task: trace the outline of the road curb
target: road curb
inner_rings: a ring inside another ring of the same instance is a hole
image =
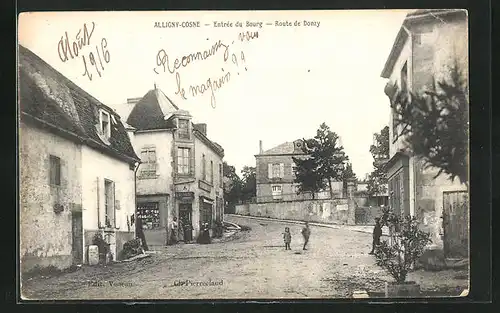
[[[372,230],[367,230],[351,228],[352,226],[348,225],[328,224],[313,222],[309,222],[309,226],[310,225],[321,227],[337,229],[343,229],[352,231],[365,233],[372,234]],[[245,218],[251,219],[262,220],[273,221],[281,223],[298,224],[304,224],[304,221],[288,220],[272,218],[262,217],[258,217],[245,215],[231,214],[225,214],[225,215],[229,216]],[[383,236],[387,236],[387,234],[383,234]]]

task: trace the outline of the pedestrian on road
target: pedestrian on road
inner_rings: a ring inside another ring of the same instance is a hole
[[[304,238],[304,241],[303,250],[307,250],[306,247],[308,243],[311,232],[309,226],[308,222],[306,220],[305,225],[305,226],[302,230],[302,234]]]
[[[142,220],[140,217],[137,217],[136,221],[135,219],[136,229],[136,237],[140,239],[141,240],[142,248],[146,251],[148,251],[148,247],[143,229],[143,225]]]
[[[382,229],[380,223],[380,218],[376,217],[378,218],[375,218],[375,226],[373,232],[372,250],[371,251],[369,254],[373,255],[375,251],[375,249],[380,243],[380,238],[382,234]]]
[[[178,226],[177,217],[173,217],[173,221],[171,227],[171,244],[176,244],[178,240],[177,239]]]
[[[285,250],[291,250],[290,246],[291,240],[291,235],[289,227],[285,227],[285,233],[284,231],[283,236],[285,244]]]

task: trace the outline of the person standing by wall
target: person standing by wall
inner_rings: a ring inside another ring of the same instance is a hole
[[[177,217],[173,217],[173,220],[171,226],[170,244],[174,245],[175,244],[178,242],[178,226]]]
[[[140,239],[142,244],[143,249],[146,251],[148,251],[148,247],[146,241],[145,235],[143,230],[143,226],[142,219],[139,217],[137,217],[136,221],[135,219],[136,233],[136,237]]]
[[[382,235],[382,230],[379,217],[375,218],[375,226],[373,232],[372,250],[371,251],[369,254],[373,255],[377,246],[380,244],[380,239]]]
[[[307,250],[307,248],[306,247],[309,241],[310,236],[311,232],[309,226],[309,224],[306,220],[304,228],[302,230],[302,234],[304,238],[304,241],[303,250]]]

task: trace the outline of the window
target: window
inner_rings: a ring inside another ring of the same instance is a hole
[[[405,62],[401,70],[401,91],[404,92],[408,91],[408,75],[407,62]]]
[[[141,162],[142,160],[141,169],[141,176],[150,177],[156,177],[157,169],[157,163],[156,152],[155,148],[144,148],[141,152]]]
[[[282,186],[280,185],[273,185],[272,188],[272,194],[273,200],[278,200],[282,199]]]
[[[185,119],[179,119],[178,122],[178,134],[179,138],[186,139],[190,139],[189,126],[189,120]]]
[[[213,183],[214,179],[213,166],[213,161],[210,161],[210,183],[214,184]]]
[[[159,204],[158,202],[150,202],[138,204],[137,211],[137,215],[142,221],[143,229],[147,230],[154,229],[160,229],[161,227],[160,221]]]
[[[208,223],[211,228],[212,225],[212,217],[213,215],[212,204],[206,203],[207,202],[202,202],[201,206],[200,219],[200,224],[204,223]]]
[[[101,129],[100,129],[102,133],[106,138],[110,138],[111,134],[110,118],[110,114],[107,112],[103,110],[101,110],[100,113],[100,125]]]
[[[60,158],[52,155],[50,155],[50,174],[49,172],[50,178],[50,184],[53,185],[60,186],[61,184],[61,162]]]
[[[223,165],[221,164],[219,164],[219,184],[222,189],[223,186]]]
[[[268,178],[272,179],[275,178],[283,178],[284,176],[284,163],[272,163],[274,164],[269,163],[268,166]]]
[[[396,215],[400,215],[401,209],[401,192],[400,179],[400,175],[396,174],[392,180],[390,182],[390,200],[391,206],[393,210]]]
[[[272,167],[272,177],[275,178],[280,177],[280,164],[273,164]]]
[[[188,175],[190,172],[190,148],[178,148],[177,161],[177,173],[179,174]]]
[[[110,180],[105,180],[105,223],[106,227],[116,227],[115,212],[115,207],[114,203],[115,197],[115,193],[114,182]]]
[[[207,180],[206,165],[206,157],[204,153],[202,156],[202,179],[206,181]]]

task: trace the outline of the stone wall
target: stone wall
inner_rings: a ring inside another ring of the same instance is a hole
[[[377,217],[381,217],[382,215],[382,208],[378,206],[358,206],[356,209],[356,225],[374,225],[375,223],[375,218]]]
[[[19,132],[20,155],[19,159],[20,181],[20,249],[21,271],[28,271],[36,266],[44,267],[51,265],[61,269],[69,267],[72,263],[72,212],[81,210],[81,151],[78,145],[59,136],[21,122]],[[61,169],[59,186],[50,183],[50,155],[60,158]],[[54,211],[55,204],[61,206],[63,210],[59,214]]]
[[[349,212],[354,211],[354,207],[350,207],[346,198],[330,200],[314,200],[292,201],[288,201],[269,203],[264,203],[260,204],[256,203],[236,205],[236,214],[255,216],[259,216],[279,219],[298,220],[307,220],[313,222],[337,224],[353,224],[349,219]]]

